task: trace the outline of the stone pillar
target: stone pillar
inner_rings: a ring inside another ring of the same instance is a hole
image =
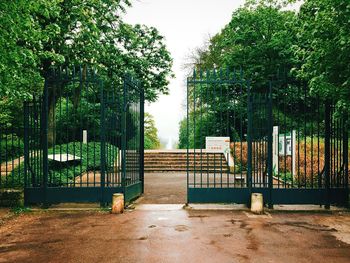
[[[260,193],[252,193],[251,198],[251,212],[258,214],[262,214],[263,212],[263,195]]]
[[[110,211],[114,214],[118,214],[123,213],[124,209],[124,195],[121,193],[114,193],[112,199],[112,211]]]

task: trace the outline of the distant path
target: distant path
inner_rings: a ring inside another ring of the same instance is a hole
[[[186,172],[164,172],[162,173],[145,173],[145,192],[143,196],[139,202],[143,204],[185,204],[186,202],[187,189],[186,186]]]

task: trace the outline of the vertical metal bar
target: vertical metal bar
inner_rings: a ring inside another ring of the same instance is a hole
[[[326,195],[326,202],[325,207],[326,209],[330,209],[330,163],[331,161],[330,150],[331,144],[330,146],[331,119],[331,109],[330,102],[326,100],[325,109],[325,164],[324,168],[325,174],[325,185],[327,194]]]
[[[11,148],[13,149],[15,146],[14,137],[15,133],[13,125],[11,127]],[[14,176],[12,172],[10,172],[11,182],[11,186],[13,187],[15,182],[14,181]],[[15,154],[12,154],[11,159],[11,164],[13,170],[14,164],[14,158],[16,157]]]
[[[304,125],[304,161],[304,188],[307,188],[307,151],[307,123],[306,114],[307,110],[306,107],[307,93],[306,88],[307,90],[306,84],[303,85],[304,93],[304,103],[303,107]]]
[[[69,135],[69,125],[66,125],[66,139],[67,137],[66,146],[66,157],[68,161],[69,148],[69,144],[70,140]],[[70,116],[69,105],[69,98],[68,93],[67,91],[66,98],[66,115],[67,117]],[[67,166],[65,167],[66,171],[66,187],[68,186],[69,182],[69,175],[68,168]]]
[[[82,116],[83,112],[84,111],[80,110],[79,118],[79,122],[80,130],[79,128],[81,138],[80,139],[80,159],[81,161],[83,157],[82,155],[83,153],[83,136],[84,138],[83,132],[84,128]],[[80,65],[79,67],[79,86],[81,94],[81,98],[83,95],[83,82],[82,69]],[[80,166],[79,164],[80,169],[79,173],[80,187],[82,187],[82,183],[83,169],[82,167],[83,163],[84,162],[80,161]],[[88,142],[88,137],[86,139],[86,145]],[[87,132],[89,132],[87,128],[86,127]],[[88,165],[88,160],[86,160],[86,161]],[[88,178],[88,173],[87,176]],[[86,135],[88,136],[88,134]],[[86,186],[88,186],[87,184]]]
[[[273,126],[272,99],[272,84],[270,80],[269,85],[268,108],[268,159],[268,176],[269,180],[268,184],[269,188],[269,201],[268,205],[271,210],[273,207],[273,198],[272,194],[273,188],[273,160],[272,162],[273,156],[273,135],[272,137],[273,130]],[[286,170],[286,165],[285,168]]]
[[[2,165],[1,164],[3,163],[2,156],[3,151],[2,147],[3,131],[2,127],[0,127],[0,188],[4,187],[2,186],[3,182],[2,183],[2,178],[1,171],[2,173],[1,167]]]
[[[209,120],[209,115],[210,95],[209,97],[210,92],[209,87],[209,77],[210,75],[209,70],[206,70],[206,76],[205,80],[206,88],[206,125],[206,136],[209,136],[209,124],[208,126]],[[210,171],[209,160],[209,156],[207,151],[206,153],[206,162],[207,166],[206,181],[206,187],[208,188],[210,183],[209,176]]]
[[[48,81],[46,78],[44,86],[43,101],[42,108],[41,129],[42,148],[43,150],[42,164],[43,168],[43,185],[42,183],[43,190],[43,194],[44,196],[42,198],[44,206],[48,206],[47,194],[47,190],[48,186],[47,183],[49,170],[48,163]]]
[[[36,151],[35,146],[35,139],[36,141],[35,135],[36,133],[34,124],[33,120],[35,115],[36,109],[36,99],[34,95],[33,98],[33,104],[31,108],[30,115],[30,120],[29,118],[30,126],[30,131],[29,129],[30,135],[30,143],[31,141],[30,148],[34,149],[29,153],[30,155],[30,165],[32,173],[31,174],[31,186],[34,187],[35,185],[35,175],[36,177],[35,168],[35,163],[33,163],[33,155]]]
[[[242,113],[239,113],[240,131],[240,162],[241,160],[240,169],[240,177],[243,178],[243,165],[242,167],[243,161],[243,136],[244,138],[243,129],[243,122]],[[241,79],[239,85],[240,88],[239,95],[240,93],[239,97],[242,98],[243,92],[242,93],[243,85]],[[247,119],[249,116],[249,94],[247,97],[247,104],[246,106],[248,110],[247,111]],[[240,187],[243,187],[243,180],[241,180],[241,184]],[[248,172],[246,178],[247,182],[246,183],[248,182]],[[247,141],[247,149],[248,147],[248,139]],[[239,101],[242,103],[243,101],[244,100]]]
[[[28,102],[24,102],[24,144],[24,188],[28,187],[27,186],[27,177],[29,158],[29,138],[28,134],[29,130],[29,121]],[[27,196],[23,197],[26,198],[26,197]],[[0,138],[1,140],[1,136]]]
[[[319,189],[322,188],[322,180],[320,168],[320,99],[318,95],[317,98],[317,167],[318,187]]]
[[[105,199],[104,195],[106,168],[106,148],[105,150],[106,145],[105,122],[106,122],[105,115],[105,108],[104,87],[102,81],[99,81],[100,95],[100,108],[101,106],[100,112],[101,116],[100,117],[100,134],[101,132],[100,138],[101,142],[100,143],[100,150],[101,154],[100,158],[101,166],[101,182],[100,187],[101,192],[100,203],[102,208],[105,204]]]
[[[187,83],[186,98],[186,117],[187,115],[186,124],[186,129],[187,145],[186,152],[187,172],[187,183],[186,187],[187,193],[187,200],[186,204],[190,203],[189,202],[189,79],[187,79]]]
[[[348,204],[349,204],[349,159],[349,141],[348,136],[349,122],[348,115],[346,114],[344,114],[344,118],[343,123],[344,123],[343,128],[343,155],[344,175],[344,182],[345,186],[344,186],[347,190],[345,202],[343,203]]]
[[[200,100],[199,104],[200,110],[200,147],[200,186],[202,189],[203,177],[203,164],[202,166],[203,160],[203,137],[202,130],[203,120],[202,103],[203,99],[202,94],[202,89],[203,73],[201,69],[200,71],[200,86],[199,84],[200,91],[199,100]]]
[[[226,170],[227,168],[226,174],[227,172],[227,187],[229,187],[230,169],[230,160],[231,152],[230,154],[231,148],[231,141],[232,137],[233,137],[231,133],[230,112],[230,107],[229,86],[229,82],[230,84],[229,77],[229,72],[227,67],[226,72],[226,86],[225,84],[226,92],[226,106],[225,104],[226,110],[226,136],[230,137],[229,138],[229,151],[226,155],[227,165]]]
[[[248,120],[247,139],[248,156],[247,161],[247,186],[249,189],[249,196],[251,195],[252,191],[252,130],[252,105],[251,92],[250,88],[250,84],[247,80],[247,90],[248,116]],[[248,203],[250,207],[250,202],[248,199]]]
[[[127,137],[126,133],[127,131],[126,124],[126,117],[128,105],[128,102],[126,97],[127,95],[127,86],[128,76],[124,76],[123,93],[123,105],[122,124],[122,187],[125,201],[127,200],[126,185],[126,144]]]
[[[63,92],[61,88],[59,91],[60,93],[60,97],[61,99],[59,101],[59,115],[61,119],[62,117],[62,99],[64,95],[63,96]],[[59,149],[59,154],[61,160],[62,157],[62,142],[60,142]],[[62,184],[62,172],[60,172],[59,175],[59,183]],[[63,134],[63,130],[62,128],[62,132]]]
[[[286,185],[287,177],[286,179],[287,173],[287,147],[286,138],[288,129],[287,126],[287,119],[286,101],[286,97],[288,96],[284,96],[283,102],[284,114],[284,149],[284,179],[283,186],[285,189]],[[287,89],[287,85],[286,87],[282,87],[285,89]],[[291,135],[292,137],[292,134]]]
[[[140,94],[140,148],[139,153],[140,161],[139,159],[140,165],[140,177],[142,188],[142,193],[144,193],[144,90],[143,85],[141,85]]]
[[[196,73],[194,70],[193,80],[194,78],[193,96],[193,152],[194,155],[193,160],[193,187],[196,187],[196,87],[197,89],[196,82]]]

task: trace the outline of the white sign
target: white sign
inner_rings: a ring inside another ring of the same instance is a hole
[[[279,157],[278,151],[279,153],[279,142],[278,138],[279,128],[278,126],[274,126],[273,129],[273,169],[275,174],[279,173],[278,172],[279,162],[278,155]]]
[[[83,143],[86,144],[87,144],[87,130],[83,130]]]
[[[213,150],[222,152],[227,153],[230,151],[230,138],[228,137],[206,137],[206,150]]]
[[[292,154],[292,137],[290,133],[288,134],[280,134],[279,137],[279,142],[278,151],[280,156],[291,156]],[[293,145],[295,142],[294,140]]]
[[[273,130],[273,166],[274,174],[277,174],[279,171],[279,156],[291,156],[292,164],[292,174],[295,175],[296,173],[296,132],[297,131],[293,130],[292,133],[282,134],[278,134],[279,132],[279,127],[274,125]]]

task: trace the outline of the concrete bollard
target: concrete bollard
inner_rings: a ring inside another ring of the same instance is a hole
[[[121,193],[114,193],[112,197],[112,208],[111,213],[116,214],[118,214],[123,213],[124,209],[124,195]]]
[[[263,195],[260,193],[252,193],[251,196],[251,212],[258,214],[262,214],[263,212]]]

